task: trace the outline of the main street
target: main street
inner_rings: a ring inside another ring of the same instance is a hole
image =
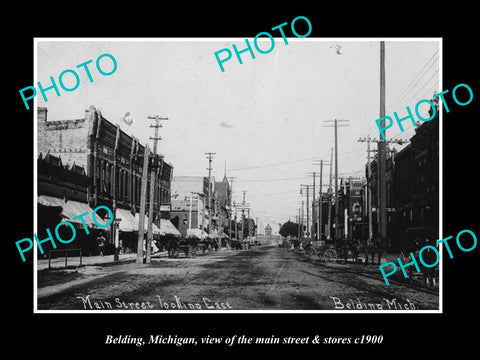
[[[49,272],[51,276],[55,271],[43,270],[39,277],[38,310],[240,310],[410,310],[438,310],[439,298],[438,293],[396,282],[387,287],[381,277],[377,266],[365,267],[359,264],[327,264],[320,262],[312,263],[301,250],[282,249],[275,245],[265,245],[247,250],[236,250],[224,249],[193,258],[156,258],[149,264],[140,265],[131,263],[109,266],[86,266],[66,274],[61,284],[45,283],[39,280]]]

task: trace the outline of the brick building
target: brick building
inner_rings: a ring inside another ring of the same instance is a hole
[[[88,255],[96,251],[96,238],[99,234],[99,228],[95,225],[90,217],[83,217],[89,229],[90,234],[86,234],[81,228],[84,227],[80,219],[71,219],[82,213],[87,212],[91,213],[92,211],[87,202],[90,180],[83,167],[74,164],[64,165],[60,157],[47,153],[44,157],[40,153],[37,162],[37,230],[36,232],[39,239],[44,239],[48,237],[46,229],[53,230],[60,221],[67,220],[80,230],[76,232],[78,240],[71,244],[66,245],[60,242],[56,242],[58,250],[68,248],[82,249],[84,254]],[[38,252],[39,258],[48,256],[48,250],[55,250],[50,242],[43,244],[44,254]],[[69,234],[66,234],[65,238],[70,238]],[[97,221],[102,221],[97,218]]]
[[[172,209],[170,215],[172,222],[185,237],[188,226],[188,220],[190,209],[190,197],[193,196],[192,205],[191,224],[191,228],[198,229],[207,230],[210,219],[207,205],[208,191],[208,177],[194,176],[174,176],[171,188]]]
[[[138,232],[138,221],[133,214],[139,212],[141,183],[145,147],[139,143],[138,139],[125,133],[118,124],[113,124],[103,117],[100,111],[91,106],[86,112],[83,118],[68,120],[47,121],[47,108],[38,108],[37,128],[38,136],[38,149],[39,157],[53,156],[60,159],[61,163],[74,169],[83,169],[84,175],[88,180],[85,193],[82,199],[91,209],[104,204],[114,211],[116,218],[121,219],[119,224],[123,245],[132,249],[136,246],[135,232]],[[162,157],[155,154],[150,160],[149,169],[155,173],[153,212],[152,217],[157,235],[163,234],[174,233],[173,228],[169,222],[169,213],[161,214],[160,208],[162,204],[170,204],[170,187],[173,171],[173,166],[164,161]],[[39,194],[47,190],[43,181],[39,186]],[[150,176],[148,176],[147,194],[150,194]],[[64,184],[56,182],[56,186],[65,188]],[[108,240],[112,245],[114,240],[112,234]],[[147,212],[149,207],[149,197],[147,196]],[[100,216],[107,214],[99,212]]]
[[[211,201],[209,207],[208,200],[208,190],[209,184],[208,177],[198,176],[174,176],[172,183],[172,202],[171,221],[183,235],[186,235],[189,222],[192,229],[199,229],[208,233],[210,224],[210,228],[212,232],[209,237],[218,239],[228,237],[229,227],[231,192],[228,180],[225,175],[222,181],[216,182],[212,176],[211,187]],[[189,201],[192,196],[192,202]]]
[[[339,237],[351,240],[354,239],[360,239],[365,238],[367,221],[365,202],[365,179],[349,177],[351,178],[341,178],[340,181],[338,201],[339,201]],[[326,215],[324,210],[322,218],[325,220],[325,215]],[[333,207],[332,214],[335,211]],[[328,216],[326,220],[328,221]]]
[[[429,228],[437,237],[439,229],[439,122],[437,116],[433,120],[423,123],[415,129],[415,135],[411,137],[410,144],[394,156],[395,178],[395,185],[393,191],[393,195],[395,199],[396,215],[394,230],[403,235],[408,228]],[[395,242],[400,244],[405,241],[404,237],[394,235]]]
[[[396,250],[402,247],[408,229],[417,228],[427,228],[438,235],[439,223],[439,121],[437,108],[437,116],[430,121],[417,123],[414,134],[410,139],[410,143],[398,152],[394,150],[387,152],[386,184],[387,196],[387,239],[391,248]],[[374,235],[378,225],[376,209],[378,202],[378,179],[377,162],[375,158],[371,163],[373,191],[372,198]]]

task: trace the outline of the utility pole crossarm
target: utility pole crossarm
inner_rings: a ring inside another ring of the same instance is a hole
[[[167,117],[162,117],[157,115],[151,116],[150,115],[146,118],[156,120],[169,120],[169,118]]]
[[[155,124],[150,124],[150,128],[155,128],[154,136],[153,137],[149,137],[150,140],[153,140],[153,154],[157,154],[157,142],[162,139],[158,134],[158,128],[163,127],[160,122],[160,120],[168,120],[168,118],[166,117],[161,117],[157,115],[153,116],[148,115],[147,119],[155,120]]]
[[[373,138],[367,137],[363,137],[365,138],[360,138],[359,137],[358,142],[373,142],[377,143],[381,142],[386,143],[392,143],[400,145],[403,145],[409,143],[409,140],[401,139],[392,139],[386,140]]]

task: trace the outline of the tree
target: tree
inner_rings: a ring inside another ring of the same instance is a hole
[[[298,234],[298,224],[291,221],[288,221],[282,225],[279,231],[280,235],[281,235],[284,237],[290,236],[292,237],[296,237]]]

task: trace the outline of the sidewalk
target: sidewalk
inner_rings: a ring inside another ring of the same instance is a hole
[[[120,254],[118,263],[114,261],[114,254],[103,256],[98,255],[94,256],[83,256],[81,266],[105,266],[121,264],[132,263],[136,261],[137,253],[130,253],[128,254]],[[65,268],[65,258],[61,256],[57,258],[51,259],[50,265],[52,269],[55,268],[60,269]],[[80,266],[80,256],[69,256],[67,259],[67,266],[77,267]],[[37,271],[49,268],[49,259],[37,259]],[[168,251],[159,251],[151,255],[151,258],[164,258],[168,257]],[[228,248],[223,247],[218,250],[223,251]]]
[[[137,253],[130,253],[128,254],[120,254],[118,263],[114,261],[114,254],[110,255],[102,256],[99,255],[95,256],[83,256],[81,260],[82,262],[82,266],[104,266],[134,262],[136,261]],[[51,268],[65,268],[65,257],[59,257],[57,258],[51,259]],[[37,259],[37,271],[39,270],[48,269],[49,265],[49,259]],[[70,255],[67,259],[67,266],[80,266],[80,257],[76,256],[70,257]],[[167,257],[168,255],[167,251],[161,251],[151,255],[152,258]]]

